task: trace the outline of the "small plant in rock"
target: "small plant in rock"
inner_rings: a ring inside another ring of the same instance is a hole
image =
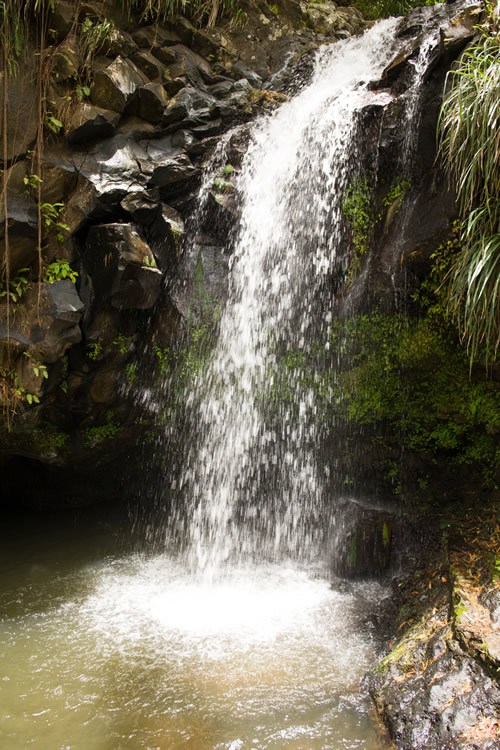
[[[372,196],[371,191],[366,180],[358,180],[351,185],[346,191],[342,203],[342,208],[344,215],[351,226],[353,242],[356,251],[358,255],[364,255],[366,251],[369,237],[373,222],[372,212],[371,208],[372,202]]]
[[[112,342],[112,345],[117,348],[120,354],[125,354],[129,352],[131,342],[129,338],[123,334],[118,334]]]
[[[42,376],[44,379],[48,379],[48,373],[47,366],[37,360],[35,360],[29,352],[24,352],[24,356],[30,360],[30,364],[33,371],[36,377]]]
[[[47,231],[55,230],[57,239],[61,243],[64,239],[64,233],[70,231],[69,226],[61,221],[60,216],[64,208],[64,203],[59,202],[55,203],[43,202],[40,205],[40,210],[44,226]]]
[[[43,279],[45,283],[54,283],[62,280],[69,279],[72,283],[76,283],[76,280],[79,274],[71,268],[70,264],[65,259],[56,259],[46,267]]]
[[[31,272],[29,268],[22,268],[17,272],[16,276],[10,279],[7,285],[6,285],[0,281],[0,298],[6,297],[8,301],[15,303],[21,299],[25,293],[29,285],[29,276]]]
[[[56,135],[60,133],[60,132],[63,127],[63,123],[51,112],[47,112],[45,116],[44,123],[44,127],[49,130],[52,134]]]
[[[88,343],[85,349],[86,356],[90,359],[94,361],[98,359],[101,354],[103,350],[102,342],[92,342]]]
[[[37,190],[43,181],[37,174],[27,174],[23,179],[24,185],[26,186],[25,190],[25,194],[29,196],[31,192]]]

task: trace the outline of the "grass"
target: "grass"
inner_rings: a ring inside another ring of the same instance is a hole
[[[460,237],[461,249],[450,271],[448,279],[448,308],[468,349],[471,361],[482,356],[487,363],[496,360],[500,338],[500,309],[498,303],[500,291],[500,199],[500,173],[498,169],[500,150],[500,38],[499,33],[484,31],[480,39],[468,47],[457,67],[448,73],[447,88],[439,120],[440,155],[456,187],[461,220]]]

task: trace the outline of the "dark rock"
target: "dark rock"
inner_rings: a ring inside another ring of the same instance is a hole
[[[175,31],[185,45],[190,45],[193,34],[196,30],[189,20],[183,17],[181,17],[176,20],[174,27]]]
[[[168,78],[163,80],[164,87],[167,93],[171,97],[175,97],[178,92],[180,91],[186,86],[186,82],[181,78]]]
[[[132,56],[138,49],[137,45],[130,34],[117,28],[113,28],[108,34],[104,40],[100,49],[100,53],[113,58],[120,56],[120,57],[125,58]]]
[[[71,114],[70,120],[65,130],[66,137],[69,143],[84,143],[98,139],[111,136],[115,131],[116,126],[120,120],[120,116],[117,112],[95,106],[87,102],[83,102],[75,106]]]
[[[193,29],[191,33],[190,46],[195,52],[206,58],[212,55],[212,56],[216,55],[219,50],[219,44],[217,39],[213,34],[210,29],[205,30]]]
[[[159,212],[160,206],[159,189],[152,189],[154,190],[142,191],[128,194],[121,202],[121,207],[126,211],[131,214],[135,221],[143,226],[148,227],[153,223]]]
[[[28,58],[20,61],[16,77],[8,76],[7,92],[5,89],[5,72],[0,73],[0,100],[8,102],[6,124],[6,132],[4,135],[4,118],[0,122],[0,139],[5,139],[6,158],[10,161],[15,157],[24,154],[34,143],[38,128],[38,89],[36,84],[37,74],[32,61]],[[23,127],[18,127],[21,122]],[[3,160],[3,151],[1,157]]]
[[[159,81],[161,80],[165,70],[165,65],[160,62],[158,58],[148,51],[141,50],[132,55],[131,59],[138,69],[151,81]]]
[[[56,362],[70,347],[81,340],[81,330],[79,326],[83,309],[83,304],[73,283],[67,279],[51,283],[31,286],[20,301],[11,311],[9,335],[11,340],[17,342],[22,350],[32,352],[35,360],[48,364]],[[5,305],[0,313],[0,340],[3,344],[8,340]]]
[[[96,299],[109,299],[112,306],[118,309],[147,309],[153,307],[159,297],[162,276],[156,265],[153,253],[147,244],[131,224],[116,224],[96,225],[89,230],[85,246],[84,265],[92,280]]]
[[[0,210],[0,259],[2,276],[5,269],[6,257],[6,235],[8,232],[9,264],[11,277],[20,269],[31,264],[37,254],[38,216],[36,207],[31,199],[22,194],[11,193],[8,197],[8,219],[6,224],[3,204]]]
[[[156,124],[162,120],[163,113],[169,102],[168,97],[163,87],[160,83],[150,83],[138,88],[136,96],[137,102],[137,112],[140,117],[149,122]]]
[[[262,78],[253,71],[246,65],[240,61],[234,64],[231,71],[231,76],[236,82],[242,79],[246,79],[249,82],[250,86],[258,89],[262,89],[263,82]]]
[[[192,86],[203,90],[205,83],[215,83],[213,72],[209,63],[202,57],[184,45],[176,45],[171,48],[172,53],[175,54],[175,61],[170,67],[170,78],[184,77]]]
[[[153,54],[158,61],[164,66],[170,66],[175,63],[177,58],[175,53],[172,48],[168,47],[161,47],[155,49]],[[170,73],[170,68],[168,68],[168,71],[163,71]]]
[[[233,90],[233,83],[229,80],[224,80],[224,81],[213,85],[209,87],[209,91],[212,96],[219,98],[226,96]]]
[[[63,42],[56,49],[53,56],[51,72],[55,79],[60,82],[78,78],[81,61],[78,49],[78,41],[75,34],[71,34],[65,38]]]
[[[113,62],[103,69],[96,71],[90,97],[93,104],[100,107],[122,113],[134,94],[138,87],[146,83],[146,79],[130,61],[117,57]]]
[[[58,0],[53,9],[50,20],[50,27],[55,33],[58,40],[60,41],[66,37],[72,29],[74,22],[74,2],[67,0]]]
[[[150,50],[161,47],[174,45],[180,43],[181,40],[178,34],[173,31],[155,25],[153,26],[143,27],[133,32],[132,37],[137,46],[141,48],[146,48]]]
[[[337,525],[332,556],[332,572],[341,577],[354,578],[379,575],[386,571],[391,561],[392,540],[394,523],[394,514],[386,510],[361,505],[351,500],[342,511],[341,520]]]
[[[183,249],[184,227],[184,223],[181,216],[176,210],[169,206],[162,204],[153,222],[149,228],[149,235],[155,256],[158,260],[160,268],[164,271],[171,270],[176,263]]]

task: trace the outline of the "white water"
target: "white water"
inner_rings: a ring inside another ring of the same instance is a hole
[[[361,108],[387,95],[370,93],[364,83],[379,77],[394,51],[392,35],[396,22],[393,18],[376,25],[361,38],[345,40],[320,51],[312,80],[305,90],[256,127],[238,183],[243,213],[232,266],[229,300],[221,320],[219,338],[210,368],[199,377],[198,390],[204,392],[200,404],[194,393],[192,415],[194,447],[190,450],[182,483],[194,512],[188,523],[191,540],[190,562],[193,568],[204,570],[209,578],[229,560],[287,556],[316,557],[326,523],[322,509],[323,476],[317,465],[316,452],[320,433],[312,389],[296,381],[289,406],[281,407],[278,421],[271,419],[278,353],[293,349],[305,353],[312,345],[327,346],[330,302],[327,281],[330,274],[346,272],[347,257],[343,250],[341,198],[356,160],[357,114]]]

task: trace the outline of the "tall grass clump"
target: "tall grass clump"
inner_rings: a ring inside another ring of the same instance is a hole
[[[220,16],[232,17],[238,12],[240,5],[240,0],[123,0],[129,12],[134,11],[138,12],[141,18],[147,20],[168,20],[182,14],[189,16],[194,22],[200,25],[213,26]]]
[[[484,357],[487,363],[496,360],[500,338],[500,177],[500,34],[494,30],[489,33],[483,32],[480,38],[468,47],[457,66],[448,74],[447,85],[439,122],[440,154],[456,187],[461,220],[460,233],[460,249],[452,263],[448,276],[448,311],[455,321],[472,360]]]
[[[406,14],[416,7],[435,5],[444,0],[352,0],[352,5],[358,8],[365,18],[371,20],[375,20],[392,16],[402,16]]]

